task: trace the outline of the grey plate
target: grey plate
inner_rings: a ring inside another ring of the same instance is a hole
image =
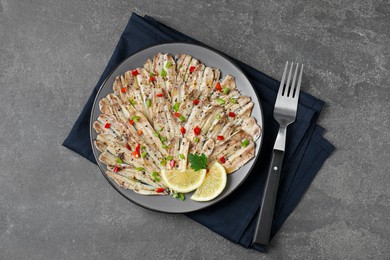
[[[219,68],[221,72],[221,78],[228,74],[235,77],[237,86],[243,95],[251,96],[252,100],[255,104],[251,115],[256,119],[258,124],[263,128],[263,120],[261,107],[259,99],[251,84],[243,72],[224,56],[210,49],[196,45],[184,43],[172,43],[154,46],[140,51],[123,61],[110,75],[102,85],[95,99],[91,115],[91,120],[90,129],[93,152],[99,167],[108,181],[118,192],[131,201],[145,208],[157,211],[169,213],[183,213],[190,212],[205,208],[218,202],[224,199],[236,189],[239,185],[243,183],[253,167],[258,157],[262,141],[262,135],[256,142],[256,156],[244,166],[232,174],[228,175],[227,185],[224,191],[215,199],[209,202],[196,202],[189,199],[192,194],[186,194],[186,200],[183,202],[170,196],[150,196],[140,195],[130,190],[126,190],[120,187],[105,175],[106,166],[97,159],[101,153],[96,148],[93,143],[96,138],[97,134],[92,127],[93,123],[101,113],[98,105],[100,100],[108,94],[113,92],[112,88],[115,77],[123,74],[127,71],[139,67],[143,67],[144,62],[159,52],[172,54],[172,55],[185,53],[190,55],[204,63],[207,66]]]

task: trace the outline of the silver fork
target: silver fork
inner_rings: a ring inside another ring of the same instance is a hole
[[[287,126],[295,121],[300,90],[303,68],[303,64],[302,64],[297,84],[296,80],[299,64],[296,64],[291,85],[290,82],[294,65],[292,62],[291,64],[286,84],[285,81],[288,68],[288,62],[286,62],[274,109],[274,118],[279,124],[279,131],[275,142],[270,166],[264,191],[256,228],[253,241],[253,244],[261,245],[267,247],[269,243],[271,229],[280,176],[285,148]]]

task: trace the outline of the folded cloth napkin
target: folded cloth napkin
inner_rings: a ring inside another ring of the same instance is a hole
[[[273,109],[279,85],[279,82],[241,62],[233,59],[236,64],[244,71],[255,88],[261,100],[264,117],[263,145],[260,153],[260,158],[244,183],[226,199],[212,206],[202,210],[186,214],[187,216],[200,223],[231,241],[247,248],[252,248],[264,252],[266,248],[252,245],[252,240],[268,168],[273,144],[279,127],[273,118]],[[325,161],[330,155],[334,148],[322,135],[324,129],[315,124],[323,105],[322,101],[301,91],[296,120],[288,129],[287,142],[281,181],[278,194],[271,236],[274,236],[299,202],[305,192]],[[109,62],[66,140],[63,145],[78,153],[92,162],[96,163],[91,147],[89,130],[90,124],[90,115],[94,99],[100,86],[110,73],[119,63],[139,50],[158,44],[173,42],[201,43],[173,29],[162,24],[151,17],[132,14],[128,24],[123,33]]]

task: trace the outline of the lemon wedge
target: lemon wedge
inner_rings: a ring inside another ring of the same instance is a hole
[[[168,187],[176,192],[185,193],[191,192],[201,186],[205,179],[206,174],[206,170],[204,169],[196,171],[192,169],[188,169],[184,170],[162,170],[161,174],[160,174],[162,178]]]
[[[203,183],[196,191],[191,197],[192,200],[197,201],[209,201],[217,197],[224,189],[226,185],[227,181],[227,177],[225,169],[219,162],[215,162],[210,168]]]

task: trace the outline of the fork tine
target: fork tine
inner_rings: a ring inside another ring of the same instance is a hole
[[[288,96],[288,94],[290,91],[291,86],[290,83],[291,78],[292,70],[294,63],[292,62],[290,66],[290,68],[286,84],[285,88],[282,95],[284,96]]]
[[[300,73],[297,84],[296,88],[294,89],[293,98],[298,97],[299,97],[299,93],[301,85],[302,77],[303,69],[303,65],[302,63]]]
[[[287,70],[288,66],[288,62],[287,60],[285,67],[282,78],[280,84],[279,88],[278,95],[279,96],[283,95],[284,90],[284,86]]]
[[[292,96],[290,97],[294,97],[296,85],[295,85],[297,73],[299,65],[299,63],[297,63],[296,66],[292,82],[291,87],[290,87],[288,92],[287,95],[288,97]]]

